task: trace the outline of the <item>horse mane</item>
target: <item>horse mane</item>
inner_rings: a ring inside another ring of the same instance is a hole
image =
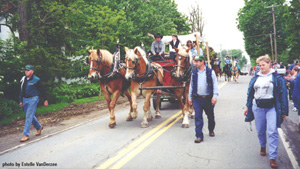
[[[186,49],[180,48],[179,47],[179,51],[177,53],[182,56],[187,57],[189,57],[189,53],[185,51],[187,50]]]
[[[133,49],[129,49],[126,53],[126,57],[130,58],[132,60],[138,59],[138,57],[137,52],[141,54],[141,56],[144,60],[146,64],[149,64],[149,62],[146,56],[146,55],[145,51],[140,47],[138,46]]]
[[[102,63],[109,65],[113,64],[113,59],[114,57],[109,51],[101,49],[100,51],[101,55]],[[91,58],[92,56],[93,60],[98,60],[97,50],[92,50],[88,51],[90,52],[90,56]]]

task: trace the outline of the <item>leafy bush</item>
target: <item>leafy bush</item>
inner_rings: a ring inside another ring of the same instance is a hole
[[[0,113],[0,119],[8,118],[16,114],[22,113],[23,111],[19,106],[17,102],[12,100],[5,99],[0,97],[0,108],[1,106]]]
[[[50,93],[49,100],[52,103],[69,102],[69,103],[75,100],[76,99],[86,98],[87,97],[98,96],[100,88],[99,84],[90,84],[92,83],[85,84],[81,84],[75,83],[67,84],[65,83],[53,88]]]

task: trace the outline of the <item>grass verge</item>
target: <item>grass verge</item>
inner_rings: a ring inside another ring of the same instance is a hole
[[[53,113],[57,112],[61,110],[65,107],[70,105],[71,104],[78,104],[89,103],[93,102],[98,101],[98,96],[93,96],[95,97],[91,97],[74,100],[72,103],[61,103],[51,104],[50,102],[48,107],[40,106],[37,109],[36,114],[44,114]],[[25,117],[25,113],[23,112],[21,113],[15,114],[12,116],[8,118],[1,119],[0,122],[0,126],[6,125],[9,124],[15,120],[19,119],[17,118],[21,118]],[[101,96],[101,100],[105,99],[103,98],[105,97]]]

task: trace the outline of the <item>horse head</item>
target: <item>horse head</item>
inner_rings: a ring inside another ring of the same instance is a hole
[[[175,48],[176,54],[175,60],[176,64],[173,69],[172,74],[173,77],[178,79],[182,78],[185,74],[185,72],[189,69],[190,65],[190,59],[189,52],[190,48],[186,50],[185,49],[181,49]]]
[[[232,68],[237,68],[237,63],[238,62],[234,61],[232,63]]]
[[[125,57],[126,71],[125,78],[128,80],[133,79],[137,71],[139,71],[140,67],[141,67],[145,68],[148,63],[148,61],[146,58],[146,54],[143,49],[142,49],[139,47],[135,47],[134,49],[130,49],[126,47],[125,48],[126,55]],[[146,65],[141,65],[141,64],[145,64]]]
[[[110,65],[111,67],[113,57],[111,53],[105,50],[101,50],[97,49],[98,50],[87,50],[87,52],[89,55],[87,59],[86,58],[87,65],[88,63],[90,67],[88,77],[92,82],[94,82],[102,78],[101,72],[104,72],[105,68],[108,69],[106,68],[110,69]]]
[[[87,50],[88,55],[89,55],[86,60],[87,64],[89,64],[90,67],[88,77],[92,82],[93,80],[93,82],[98,80],[99,78],[99,70],[100,72],[99,66],[101,62],[101,53],[99,49],[97,50]]]

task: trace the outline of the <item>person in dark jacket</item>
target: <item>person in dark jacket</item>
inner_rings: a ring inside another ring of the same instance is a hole
[[[172,41],[169,42],[170,60],[175,60],[176,54],[175,48],[179,48],[178,49],[182,48],[181,43],[181,41],[179,40],[177,35],[172,35]]]
[[[294,107],[297,108],[298,112],[299,121],[298,128],[299,132],[300,130],[300,72],[299,72],[294,81],[294,89],[292,95],[292,99],[294,103]]]
[[[278,144],[278,131],[277,129],[281,124],[288,114],[288,106],[287,89],[283,78],[274,71],[274,69],[271,69],[271,61],[269,55],[259,57],[256,61],[260,67],[260,71],[251,79],[248,90],[247,102],[244,114],[246,117],[245,121],[249,122],[255,119],[255,124],[259,141],[261,146],[260,155],[262,156],[266,156],[266,144],[267,142],[266,133],[268,133],[269,148],[269,152],[270,166],[273,168],[277,168],[276,160],[278,153],[277,154]]]
[[[39,101],[39,95],[40,95],[45,99],[44,104],[45,107],[47,107],[48,103],[46,95],[40,80],[37,76],[33,75],[34,73],[34,66],[32,65],[26,65],[25,68],[25,76],[23,76],[20,82],[21,83],[20,88],[20,92],[19,96],[20,100],[19,106],[24,110],[26,118],[25,119],[25,125],[23,131],[23,136],[20,141],[23,142],[29,140],[29,136],[31,124],[33,124],[33,125],[37,131],[36,136],[41,135],[42,129],[43,131],[43,126],[40,124],[35,115],[37,106]]]
[[[210,137],[214,137],[215,135],[214,131],[215,125],[214,111],[214,107],[217,101],[218,91],[218,85],[215,73],[213,70],[205,66],[205,59],[203,55],[199,55],[194,58],[197,69],[194,69],[191,78],[190,86],[189,91],[189,104],[194,106],[195,114],[195,126],[196,136],[195,143],[200,143],[204,140],[204,136],[202,130],[204,124],[203,119],[203,109],[207,115],[208,121],[208,128]]]

